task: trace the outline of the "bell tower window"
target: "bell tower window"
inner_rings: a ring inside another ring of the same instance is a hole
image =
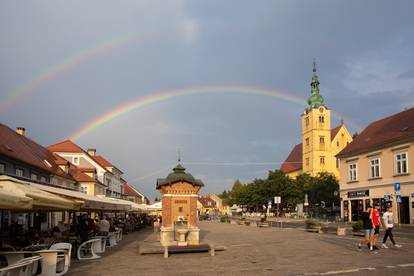
[[[319,117],[319,123],[323,124],[325,121],[324,120],[324,116],[322,115],[320,116]]]

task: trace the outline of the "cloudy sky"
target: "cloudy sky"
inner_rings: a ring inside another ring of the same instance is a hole
[[[1,0],[0,6],[0,122],[12,127],[25,126],[29,137],[46,146],[70,137],[89,122],[140,98],[178,89],[230,85],[264,88],[305,100],[309,96],[312,60],[316,57],[322,93],[327,106],[342,116],[352,132],[358,131],[372,121],[414,106],[414,1],[365,0],[341,1],[330,0],[298,1],[293,0],[279,1],[176,1],[172,0],[122,1],[40,1]],[[125,179],[152,198],[158,195],[155,189],[156,177],[165,177],[177,161],[177,149],[181,149],[183,162],[190,172],[206,184],[203,193],[218,192],[229,189],[236,178],[246,181],[266,176],[268,170],[278,168],[293,146],[300,142],[300,115],[306,105],[280,98],[256,95],[247,94],[208,93],[183,96],[160,100],[120,115],[81,136],[76,142],[85,148],[93,147],[125,172]],[[337,124],[340,118],[335,118],[332,124]]]

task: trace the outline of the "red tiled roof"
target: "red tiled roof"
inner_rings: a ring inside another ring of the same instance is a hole
[[[90,157],[90,158],[96,162],[106,170],[107,172],[112,174],[113,173],[109,171],[105,168],[107,167],[111,167],[114,165],[109,166],[105,166],[105,161],[109,164],[110,164],[107,160],[103,159],[103,157],[99,156],[93,156],[91,155],[76,144],[74,143],[70,140],[65,140],[63,141],[53,145],[48,146],[48,149],[53,152],[66,152],[83,153]],[[102,157],[103,160],[101,160]]]
[[[127,183],[125,181],[124,186],[124,194],[128,195],[129,196],[133,196],[142,197],[142,195],[136,190]]]
[[[99,155],[97,156],[92,156],[93,159],[102,166],[106,168],[107,167],[114,167],[114,165],[112,164],[107,160],[103,157]]]
[[[81,182],[95,182],[95,179],[86,174],[82,172],[82,170],[75,166],[71,164],[70,169],[69,167],[69,172],[76,181]]]
[[[98,156],[91,156],[95,161],[105,168],[111,167],[115,168],[121,172],[122,174],[122,171],[102,156],[100,155],[96,155]]]
[[[357,154],[379,149],[384,147],[389,144],[400,142],[409,141],[414,139],[414,108],[412,108],[401,112],[379,120],[370,124],[346,147],[336,156],[341,157],[352,156]]]
[[[200,196],[199,199],[200,203],[204,206],[203,207],[207,208],[216,207],[216,201],[214,201],[214,200],[209,197],[211,196]],[[209,204],[210,202],[210,206]]]
[[[97,172],[96,169],[96,168],[92,167],[94,168],[78,168],[80,171],[86,173],[84,172],[95,173]]]
[[[331,130],[331,141],[333,140],[341,128],[342,126],[342,124],[341,124],[336,127],[332,129]]]
[[[70,163],[70,162],[57,154],[53,153],[52,153],[55,160],[55,163],[58,165],[69,165]]]
[[[279,169],[285,173],[288,173],[303,169],[302,168],[302,144],[297,144],[293,149],[287,158],[281,166]]]
[[[50,151],[55,152],[72,152],[83,153],[84,151],[83,149],[71,141],[69,140],[65,140],[56,144],[51,145],[47,147]]]
[[[18,160],[29,165],[36,167],[44,171],[72,180],[74,180],[71,176],[67,174],[56,164],[54,155],[44,147],[23,135],[18,134],[12,129],[6,126],[7,125],[0,124],[0,154],[7,156],[13,159]]]

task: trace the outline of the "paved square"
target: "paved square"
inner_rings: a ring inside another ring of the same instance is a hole
[[[401,235],[396,234],[396,240],[402,244],[403,248],[392,248],[379,250],[377,254],[372,254],[365,248],[359,251],[356,247],[356,243],[359,238],[351,236],[339,237],[333,234],[321,234],[309,233],[301,229],[260,228],[241,225],[233,225],[214,222],[200,222],[201,232],[200,236],[203,241],[211,241],[227,247],[227,251],[217,252],[214,258],[207,253],[174,254],[165,260],[161,254],[151,255],[139,255],[139,245],[153,243],[155,238],[151,229],[146,229],[126,236],[118,247],[108,249],[101,259],[90,261],[74,261],[67,275],[217,275],[321,275],[344,274],[349,273],[353,275],[414,275],[414,231],[404,230]]]

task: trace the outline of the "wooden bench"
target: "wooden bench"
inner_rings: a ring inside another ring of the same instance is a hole
[[[270,223],[268,222],[259,222],[258,225],[258,227],[270,227]]]

